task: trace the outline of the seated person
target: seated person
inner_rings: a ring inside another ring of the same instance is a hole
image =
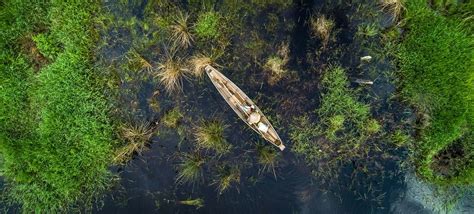
[[[269,126],[261,122],[260,121],[257,125],[259,131],[260,131],[264,133],[266,133],[268,131],[269,127]]]
[[[252,112],[247,119],[247,122],[252,125],[253,124],[255,124],[259,122],[261,118],[261,115],[260,114],[256,112]]]

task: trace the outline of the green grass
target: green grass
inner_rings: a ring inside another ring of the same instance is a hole
[[[293,150],[296,154],[304,158],[308,164],[312,166],[314,175],[325,181],[330,181],[337,177],[342,166],[347,163],[353,160],[364,160],[368,153],[374,147],[368,140],[381,130],[380,125],[375,120],[370,118],[370,113],[368,105],[359,102],[354,91],[348,87],[349,83],[344,70],[340,67],[334,67],[325,71],[321,82],[322,86],[321,106],[315,111],[318,121],[311,122],[309,116],[303,116],[297,119],[291,128],[290,137],[294,143]]]
[[[185,183],[189,183],[193,184],[197,183],[202,179],[203,167],[203,166],[205,162],[203,158],[197,153],[192,154],[186,153],[184,154],[183,154],[178,165],[178,174],[176,180],[177,183],[181,184]]]
[[[400,68],[400,85],[402,94],[417,110],[421,119],[421,128],[416,145],[416,161],[418,174],[431,181],[442,185],[457,184],[474,184],[474,175],[473,152],[470,146],[474,140],[472,136],[472,124],[474,116],[474,58],[472,32],[468,32],[459,19],[450,16],[446,17],[428,7],[425,1],[407,1],[406,26],[407,32],[400,46],[398,57]],[[465,164],[457,176],[445,177],[438,175],[432,164],[436,155],[455,141],[462,141],[463,148],[465,153],[465,160],[458,164]]]
[[[220,21],[221,17],[219,13],[212,11],[210,11],[200,14],[194,27],[195,32],[197,37],[201,38],[202,39],[214,39],[220,36]]]
[[[174,108],[165,114],[162,119],[163,124],[167,127],[172,128],[178,128],[176,127],[180,124],[179,123],[183,117],[183,115],[180,111],[178,107]]]
[[[3,173],[8,186],[6,193],[10,203],[19,204],[24,213],[51,213],[64,212],[78,206],[90,208],[93,202],[108,186],[110,175],[107,169],[111,157],[112,129],[107,114],[109,106],[100,91],[100,83],[96,79],[97,70],[91,66],[92,53],[96,39],[96,33],[93,29],[94,14],[98,13],[98,5],[94,3],[62,3],[58,2],[36,3],[17,1],[5,1],[0,8],[1,48],[0,56],[2,63],[0,67],[0,105],[4,106],[0,109],[0,152],[4,157]],[[23,41],[32,40],[41,53],[53,61],[36,70],[32,64],[33,59],[25,53]]]

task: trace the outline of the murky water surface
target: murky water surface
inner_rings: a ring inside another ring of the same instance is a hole
[[[190,78],[184,81],[183,93],[170,95],[159,85],[154,73],[156,67],[170,49],[167,39],[155,34],[149,18],[147,8],[147,2],[122,4],[114,1],[105,2],[105,8],[109,11],[112,24],[102,35],[103,41],[99,54],[101,65],[115,70],[120,89],[117,113],[126,121],[155,123],[160,120],[164,113],[177,106],[184,113],[184,119],[176,130],[159,125],[148,150],[141,156],[136,156],[127,166],[111,169],[118,172],[120,182],[106,198],[102,208],[95,213],[326,213],[416,213],[431,212],[418,202],[406,197],[407,184],[400,163],[406,158],[406,151],[402,149],[387,153],[388,158],[379,161],[367,170],[375,176],[368,177],[352,173],[357,164],[343,168],[333,184],[326,184],[312,178],[310,170],[303,161],[292,154],[288,128],[295,117],[312,112],[318,107],[320,98],[319,85],[320,74],[332,64],[339,64],[346,69],[353,88],[359,91],[362,100],[370,105],[373,116],[383,122],[384,130],[389,132],[397,128],[410,127],[414,119],[410,109],[393,98],[395,91],[391,58],[384,54],[382,41],[380,35],[369,38],[359,38],[356,34],[359,25],[374,24],[379,32],[386,30],[394,24],[391,17],[381,12],[379,7],[371,1],[347,1],[298,0],[286,7],[274,3],[257,10],[253,13],[241,14],[242,27],[231,34],[230,42],[217,60],[220,71],[245,91],[266,113],[289,148],[281,153],[275,171],[262,171],[256,157],[255,144],[264,142],[239,119],[218,93],[208,78]],[[194,140],[192,134],[193,129],[201,120],[219,119],[229,125],[226,131],[227,140],[234,146],[231,153],[206,163],[202,181],[195,185],[179,185],[175,183],[177,158],[181,152],[191,151]],[[274,84],[269,84],[269,76],[262,66],[268,57],[275,54],[283,44],[288,44],[290,52],[289,70],[290,75]],[[310,16],[322,14],[335,20],[335,30],[333,39],[325,49],[321,48],[321,41],[312,37],[308,24]],[[241,170],[241,182],[220,195],[213,184],[216,165],[225,164],[238,166]],[[131,71],[123,66],[132,50],[149,62],[153,68]],[[203,6],[201,11],[214,10],[226,17],[226,2],[217,2],[214,7]],[[197,209],[192,206],[181,205],[179,201],[198,198],[204,199],[204,207]],[[184,59],[200,51],[199,46],[175,53]],[[178,3],[182,9],[192,14],[196,12],[190,4]],[[369,63],[360,62],[360,56],[372,55],[374,59]],[[374,80],[374,85],[362,86],[356,80]]]

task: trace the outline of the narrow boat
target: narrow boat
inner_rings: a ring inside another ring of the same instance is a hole
[[[281,139],[277,133],[274,128],[265,116],[261,111],[247,95],[236,85],[221,73],[210,65],[205,66],[205,70],[212,82],[222,96],[240,118],[250,127],[256,132],[269,142],[277,147],[282,151],[285,149]]]

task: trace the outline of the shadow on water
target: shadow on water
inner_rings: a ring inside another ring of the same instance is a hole
[[[319,106],[319,95],[318,84],[321,72],[335,61],[348,68],[350,77],[372,77],[362,69],[357,68],[362,47],[354,38],[358,22],[348,18],[356,12],[351,3],[337,3],[331,4],[321,0],[296,0],[294,4],[282,13],[271,9],[265,12],[279,15],[295,26],[289,29],[284,26],[271,36],[259,24],[265,16],[249,18],[241,36],[234,38],[233,49],[227,51],[239,57],[241,66],[225,66],[232,63],[233,57],[224,57],[218,62],[224,66],[221,71],[243,89],[267,114],[288,146],[279,156],[280,162],[276,168],[276,177],[271,173],[261,173],[255,153],[255,144],[262,140],[244,124],[227,105],[208,78],[184,81],[183,93],[177,96],[169,96],[162,90],[150,72],[142,72],[124,75],[123,70],[118,72],[122,79],[131,79],[120,84],[121,93],[117,106],[127,113],[129,119],[139,121],[154,121],[174,106],[178,106],[186,117],[177,130],[159,126],[148,151],[136,157],[127,165],[118,169],[121,183],[108,195],[102,208],[95,213],[148,213],[152,212],[167,213],[349,213],[384,212],[403,189],[403,184],[398,182],[402,175],[398,174],[389,179],[383,178],[372,182],[383,197],[378,201],[361,200],[357,193],[363,192],[369,187],[362,185],[346,189],[338,187],[327,193],[328,186],[311,178],[310,169],[292,153],[288,130],[293,118],[305,112],[311,112]],[[193,144],[192,128],[204,119],[222,119],[229,127],[226,132],[227,139],[234,147],[230,154],[205,164],[203,181],[196,185],[179,185],[175,183],[177,158],[176,154],[190,151]],[[266,75],[261,65],[240,49],[254,30],[258,32],[265,42],[269,43],[261,57],[269,57],[279,44],[289,38],[291,57],[288,67],[297,74],[272,85],[265,81]],[[409,116],[393,116],[402,106],[390,103],[389,97],[394,87],[383,73],[389,71],[389,67],[377,72],[385,85],[360,90],[370,95],[367,101],[377,103],[376,117],[389,118],[395,123]],[[123,60],[133,44],[144,33],[139,30],[137,39],[129,29],[119,27],[106,33],[108,44],[101,53],[109,65]],[[336,28],[341,29],[337,34],[335,43],[322,52],[319,48],[321,42],[311,37],[308,20],[317,13],[327,14],[335,20]],[[240,183],[220,196],[215,186],[211,184],[215,176],[215,162],[238,166],[241,170]],[[144,21],[145,2],[138,4],[127,4],[128,12],[122,11],[118,3],[108,2],[105,7],[115,16],[126,20],[133,17],[139,21]],[[138,51],[154,65],[158,64],[163,45],[153,45],[148,49]],[[202,208],[180,205],[179,200],[202,198],[206,204]],[[367,178],[356,176],[340,176],[338,183],[356,183]],[[155,99],[161,104],[159,112],[150,107],[150,99]],[[396,171],[398,167],[389,161],[383,170]],[[355,164],[344,169],[351,172]],[[381,99],[375,99],[380,93],[384,94]],[[161,92],[156,96],[152,95],[157,91]]]

